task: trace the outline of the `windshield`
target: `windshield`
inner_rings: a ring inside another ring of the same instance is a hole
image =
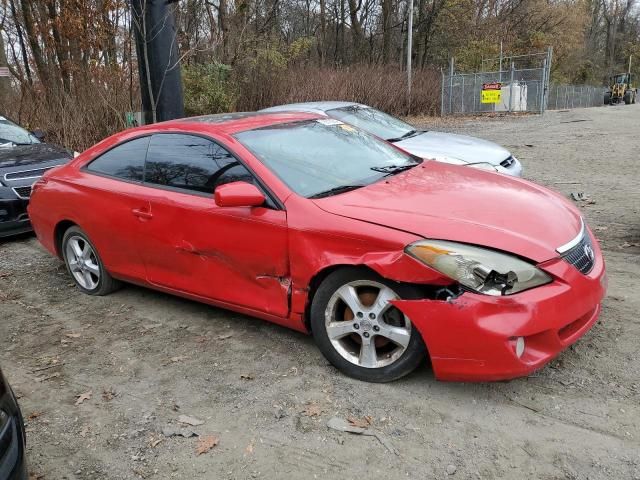
[[[418,133],[412,126],[398,119],[376,109],[354,105],[352,106],[329,110],[326,112],[330,117],[335,118],[355,126],[375,135],[388,141],[395,141],[412,135]]]
[[[24,129],[0,116],[0,145],[7,144],[23,145],[27,144],[40,143],[37,138]]]
[[[275,125],[238,133],[233,135],[260,160],[285,182],[294,192],[306,197],[318,197],[331,195],[370,184],[384,177],[417,165],[420,161],[371,135],[339,121],[330,119],[322,119]]]

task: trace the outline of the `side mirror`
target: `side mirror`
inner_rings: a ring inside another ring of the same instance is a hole
[[[33,136],[35,136],[39,141],[43,141],[46,135],[45,132],[39,129],[36,129],[31,132]]]
[[[223,207],[255,207],[262,206],[265,201],[265,197],[261,191],[254,185],[246,182],[239,181],[221,185],[215,189],[214,196],[216,205]]]

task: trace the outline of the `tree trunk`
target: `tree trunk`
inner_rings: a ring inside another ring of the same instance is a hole
[[[8,97],[10,93],[10,77],[0,77],[0,105],[6,105],[8,102]],[[0,33],[0,67],[8,67],[8,64],[5,50],[4,39]]]
[[[325,62],[326,52],[326,0],[320,0],[320,39],[318,45],[319,61],[320,67],[324,66]]]
[[[384,64],[388,64],[390,59],[391,50],[392,28],[392,0],[382,0],[382,19],[383,37],[382,56],[382,60]]]
[[[356,3],[356,0],[348,0],[349,13],[351,24],[351,28],[353,43],[354,58],[353,61],[357,61],[361,60],[363,49],[364,38],[361,24],[358,16],[358,12],[361,6],[360,2]]]
[[[13,19],[15,25],[21,52],[22,59],[24,66],[25,75],[27,79],[28,84],[32,85],[33,83],[31,71],[29,64],[27,51],[22,30],[21,24],[17,16],[14,0],[9,0],[10,6],[11,11]]]

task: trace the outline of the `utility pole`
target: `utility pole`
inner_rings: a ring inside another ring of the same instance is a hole
[[[408,18],[407,59],[407,85],[408,107],[408,113],[410,113],[411,107],[411,98],[412,76],[412,45],[413,23],[413,8],[414,4],[413,0],[409,0]]]
[[[135,33],[142,102],[144,124],[184,117],[183,92],[175,21],[172,6],[173,1],[159,0],[131,0],[133,26]]]

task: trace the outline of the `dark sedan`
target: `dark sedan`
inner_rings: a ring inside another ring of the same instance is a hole
[[[5,118],[0,116],[0,237],[8,236],[30,231],[31,227],[26,209],[30,197],[32,184],[48,170],[54,167],[68,162],[73,156],[72,152],[52,144],[42,142],[43,133],[31,133]]]
[[[25,439],[24,426],[21,413],[13,393],[0,370],[0,480],[27,480],[27,473],[25,457]]]

